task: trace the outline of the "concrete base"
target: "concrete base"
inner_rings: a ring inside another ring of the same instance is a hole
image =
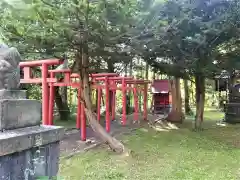
[[[60,127],[52,126],[35,126],[33,127],[29,127],[13,130],[11,130],[0,133],[0,180],[33,180],[38,178],[36,177],[45,176],[51,177],[57,175],[59,159],[59,142],[62,138],[64,134],[64,129]]]
[[[49,177],[48,180],[52,177],[57,176],[58,169],[59,155],[59,142],[55,142],[55,143],[48,144],[40,147],[41,148],[34,148],[14,153],[13,154],[0,157],[0,180],[35,180],[42,177]],[[38,150],[40,150],[40,154],[38,154]]]
[[[30,100],[26,99],[26,92],[18,90],[0,90],[0,180],[33,180],[38,179],[44,176],[51,177],[57,175],[59,160],[59,155],[60,151],[59,146],[59,142],[62,138],[64,134],[64,128],[53,126],[41,126],[41,103],[36,100]]]
[[[40,102],[36,100],[20,99],[2,99],[4,100],[0,100],[0,131],[5,130],[7,130],[19,128],[31,126],[40,125],[41,121],[41,104]]]
[[[26,99],[26,91],[22,90],[0,90],[0,99]]]
[[[23,128],[12,130],[7,131],[0,133],[0,156],[22,151],[28,149],[32,147],[37,147],[54,142],[58,141],[63,137],[64,133],[64,128],[55,126],[44,126],[40,125],[42,126],[36,126]]]

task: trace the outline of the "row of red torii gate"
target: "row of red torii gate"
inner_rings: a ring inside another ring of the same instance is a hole
[[[42,87],[42,125],[53,125],[53,118],[55,90],[53,89],[57,86],[67,86],[78,89],[78,98],[76,124],[76,128],[81,130],[81,140],[86,141],[86,119],[84,111],[84,104],[80,101],[81,93],[81,83],[79,80],[79,74],[72,73],[70,69],[59,69],[51,70],[50,68],[55,65],[59,65],[63,63],[63,61],[59,59],[48,59],[44,60],[27,61],[19,63],[23,73],[23,77],[20,82],[23,84],[40,84]],[[105,121],[105,128],[108,133],[111,129],[111,121],[115,119],[116,103],[116,91],[121,91],[122,95],[122,113],[121,124],[126,125],[127,104],[127,100],[126,96],[127,92],[133,92],[134,102],[134,121],[137,121],[139,118],[139,104],[138,93],[142,93],[143,97],[143,114],[144,120],[147,120],[148,109],[147,105],[148,99],[148,87],[151,81],[145,80],[134,79],[133,77],[123,77],[116,73],[99,73],[95,74],[91,74],[90,79],[93,89],[97,90],[98,94],[97,113],[97,120],[101,121],[100,120],[101,98],[101,93],[105,90],[105,104],[106,108]],[[165,92],[166,86],[166,81],[155,81],[152,86],[153,90],[153,100],[152,106],[155,114],[160,107],[164,107],[169,105],[171,101],[168,100],[170,96],[169,91]],[[34,68],[38,67],[41,69],[41,77],[34,77],[32,72]],[[63,77],[63,81],[59,81],[56,75],[61,73]],[[112,93],[113,97],[110,103],[109,94]],[[165,90],[161,91],[161,86]]]

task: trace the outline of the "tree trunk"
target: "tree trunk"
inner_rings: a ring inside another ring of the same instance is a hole
[[[148,80],[149,78],[149,66],[148,62],[146,62],[145,73],[145,79]]]
[[[230,87],[234,86],[236,82],[236,77],[235,72],[233,69],[230,73],[230,78],[228,84]]]
[[[126,95],[126,114],[129,114],[130,112],[131,100],[130,96],[131,96],[129,92],[127,92]],[[132,73],[132,60],[130,60],[129,73],[128,71],[128,67],[127,63],[125,66],[125,70],[123,71],[125,71],[125,75],[128,76],[128,73],[131,77]]]
[[[97,113],[98,101],[98,91],[96,89],[95,100],[95,108],[94,112]],[[100,100],[101,102],[101,97]]]
[[[153,74],[153,75],[152,79],[155,80],[156,78],[156,73],[154,69]]]
[[[174,80],[170,80],[170,86],[172,98],[172,110],[176,110],[177,108],[177,104],[176,101],[177,103],[177,99],[176,95],[177,97],[176,92],[176,81]]]
[[[68,98],[69,106],[71,107],[73,103],[73,90],[74,89],[70,88],[68,94]]]
[[[176,95],[176,102],[177,106],[176,107],[176,111],[180,114],[182,114],[182,102],[181,93],[180,82],[180,78],[175,78],[175,89],[176,93],[175,91]]]
[[[133,100],[132,102],[133,98],[133,95],[131,91],[127,93],[127,114],[129,114],[133,112],[132,110],[133,104]],[[134,76],[133,75],[133,59],[130,59],[129,74],[130,77]]]
[[[193,125],[193,129],[198,130],[202,130],[202,126],[204,110],[205,98],[205,79],[203,75],[202,74],[198,74],[195,76],[196,100],[196,112],[195,121]]]
[[[112,150],[116,152],[121,153],[124,151],[124,147],[122,143],[113,137],[110,136],[99,123],[96,118],[96,114],[94,114],[92,109],[91,94],[91,89],[89,79],[89,70],[88,47],[87,42],[82,42],[81,48],[81,52],[77,53],[76,60],[79,64],[80,83],[81,81],[82,83],[81,89],[82,88],[81,98],[84,103],[86,116],[90,125],[94,131],[103,141],[107,143]]]
[[[195,81],[194,83],[192,78],[192,81],[190,83],[190,90],[191,98],[190,102],[192,102],[192,104],[196,104],[195,93]]]
[[[172,98],[172,107],[171,111],[166,119],[169,121],[174,122],[182,123],[183,119],[184,121],[184,116],[182,110],[182,103],[180,87],[180,80],[179,78],[175,78],[172,80],[170,80],[170,86]]]
[[[189,103],[190,98],[189,97],[189,93],[188,80],[185,79],[184,82],[184,93],[185,105],[184,103],[185,107],[185,113],[188,115],[192,113],[190,106],[190,101]]]
[[[68,106],[67,95],[67,87],[63,87],[59,88],[60,87],[55,87],[55,100],[58,110],[60,118],[60,120],[64,120],[65,121],[69,120],[70,114],[70,110]]]

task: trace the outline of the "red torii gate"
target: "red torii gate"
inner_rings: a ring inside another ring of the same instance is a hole
[[[84,105],[80,102],[81,86],[81,82],[76,82],[71,79],[78,79],[80,74],[72,73],[70,69],[58,70],[49,70],[49,66],[62,64],[62,61],[58,59],[49,59],[47,60],[41,60],[21,62],[20,64],[20,68],[23,69],[24,75],[20,82],[30,84],[30,83],[37,84],[42,84],[42,120],[44,125],[53,125],[54,92],[54,88],[57,86],[70,86],[78,89],[78,102],[77,109],[76,128],[81,129],[81,139],[86,141],[86,120],[84,110]],[[143,106],[144,114],[144,119],[147,120],[147,95],[148,85],[151,81],[141,80],[137,80],[131,77],[121,77],[115,73],[99,73],[97,74],[90,74],[92,84],[92,88],[98,90],[98,98],[99,98],[101,97],[102,90],[105,90],[106,96],[106,131],[110,133],[110,124],[111,126],[109,103],[109,94],[111,90],[113,92],[112,113],[112,120],[115,119],[115,100],[116,91],[118,90],[122,91],[123,114],[122,117],[122,125],[126,125],[126,91],[133,91],[134,97],[134,107],[135,109],[134,120],[138,120],[138,103],[137,90],[144,93],[144,102]],[[41,78],[33,77],[31,70],[35,67],[41,67]],[[97,109],[97,119],[100,120],[100,111],[101,101],[98,99]],[[62,82],[61,82],[54,76],[58,73],[64,74],[64,78]],[[138,85],[143,85],[145,88],[139,88]],[[120,87],[117,85],[121,85]]]

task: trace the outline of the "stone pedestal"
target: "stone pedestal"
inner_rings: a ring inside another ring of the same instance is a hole
[[[226,107],[225,110],[225,121],[230,124],[233,124],[240,123],[240,103],[228,103],[224,106]]]
[[[26,91],[22,90],[0,90],[0,99],[26,99]]]
[[[0,180],[33,180],[42,177],[52,177],[57,175],[59,159],[59,143],[64,134],[64,130],[62,127],[50,126],[44,126],[40,125],[41,119],[41,102],[34,100],[29,100],[25,99],[25,92],[21,91],[9,91],[5,90],[0,92],[0,116]]]

